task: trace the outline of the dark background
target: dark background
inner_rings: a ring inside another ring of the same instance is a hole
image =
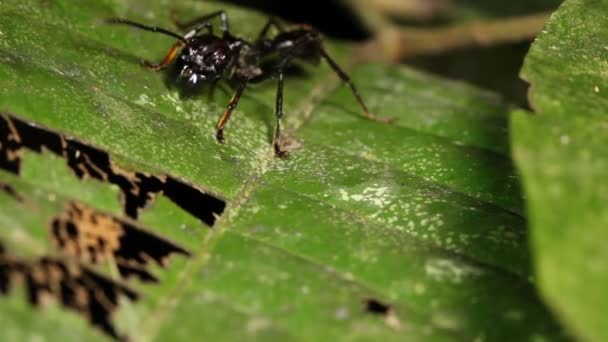
[[[233,3],[242,6],[253,8],[282,18],[291,22],[311,24],[328,36],[339,39],[360,41],[370,37],[370,33],[365,30],[353,12],[343,2],[334,0],[319,1],[313,0],[309,1],[293,0],[228,0],[227,2]]]

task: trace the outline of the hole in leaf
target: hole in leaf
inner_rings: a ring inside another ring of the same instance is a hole
[[[64,211],[51,220],[50,227],[51,242],[65,255],[79,258],[82,262],[94,264],[108,262],[114,263],[122,277],[129,277],[134,276],[145,282],[158,282],[157,278],[146,269],[151,261],[163,267],[167,264],[169,256],[174,253],[190,256],[188,251],[169,241],[139,227],[135,224],[98,211],[92,208],[76,202],[66,203]]]
[[[180,207],[193,215],[210,226],[214,224],[219,214],[224,211],[226,204],[224,201],[218,200],[212,196],[202,193],[197,189],[178,181],[170,177],[166,179],[163,194]]]
[[[393,306],[385,303],[377,299],[372,298],[368,298],[363,301],[365,307],[365,311],[371,314],[381,316],[384,318],[384,322],[389,328],[397,330],[401,328],[401,323],[398,316],[396,311]]]
[[[3,192],[15,199],[15,200],[19,202],[23,202],[24,201],[22,196],[9,184],[2,182],[0,182],[0,192]]]
[[[135,302],[139,297],[137,292],[128,287],[92,270],[73,260],[66,260],[54,257],[45,256],[32,260],[23,260],[8,254],[0,241],[0,293],[7,295],[13,287],[20,285],[25,287],[29,303],[36,306],[40,306],[50,298],[57,302],[67,309],[74,311],[87,318],[91,324],[117,340],[127,340],[126,336],[119,335],[111,321],[112,314],[116,311],[121,296]]]
[[[66,159],[67,164],[78,178],[91,178],[117,185],[121,189],[124,213],[132,218],[137,219],[140,209],[145,208],[158,194],[163,194],[183,209],[199,219],[208,226],[213,226],[216,220],[223,212],[226,206],[226,202],[218,197],[170,176],[158,176],[136,171],[124,170],[113,163],[108,153],[96,148],[37,125],[20,119],[12,115],[0,113],[0,168],[18,174],[20,169],[20,153],[23,148],[40,153],[43,147],[56,154]]]
[[[17,173],[19,170],[19,155],[18,155],[20,143],[19,136],[11,122],[0,118],[0,167],[10,172]]]
[[[391,306],[380,301],[376,299],[370,298],[364,300],[364,303],[366,312],[379,315],[387,315],[391,309]]]

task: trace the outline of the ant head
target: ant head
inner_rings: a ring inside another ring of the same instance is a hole
[[[234,54],[229,44],[221,39],[211,35],[204,35],[195,37],[189,41],[182,51],[176,62],[177,73],[179,80],[184,82],[189,86],[195,87],[199,82],[213,81],[220,78],[232,63]]]

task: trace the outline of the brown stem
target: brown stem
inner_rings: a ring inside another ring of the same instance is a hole
[[[370,32],[378,32],[392,25],[392,18],[406,18],[409,20],[422,21],[429,20],[437,16],[447,13],[451,7],[452,0],[341,0],[349,5]]]
[[[415,19],[421,20],[433,18],[439,14],[444,13],[451,8],[452,0],[365,0],[363,1],[368,8],[371,7],[384,14],[393,17],[397,17]]]
[[[377,60],[397,62],[413,56],[439,54],[447,51],[480,46],[487,46],[531,40],[540,32],[550,16],[551,12],[544,12],[536,14],[488,21],[471,22],[435,29],[387,28],[382,30],[370,41],[364,44],[361,52],[364,58],[371,60]]]

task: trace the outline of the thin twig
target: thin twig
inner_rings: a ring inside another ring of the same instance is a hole
[[[451,8],[452,0],[341,0],[352,9],[370,32],[377,32],[387,27],[392,25],[392,19],[399,18],[417,21],[425,21],[447,13]]]
[[[361,53],[365,59],[398,62],[413,56],[437,54],[452,50],[483,46],[487,46],[531,40],[541,31],[551,14],[549,11],[536,14],[488,21],[470,22],[436,29],[388,28],[381,30],[371,41],[364,43]]]
[[[451,8],[452,0],[351,0],[349,1],[364,2],[367,8],[372,8],[384,14],[393,17],[405,18],[421,20],[428,20],[440,14],[444,14]]]

